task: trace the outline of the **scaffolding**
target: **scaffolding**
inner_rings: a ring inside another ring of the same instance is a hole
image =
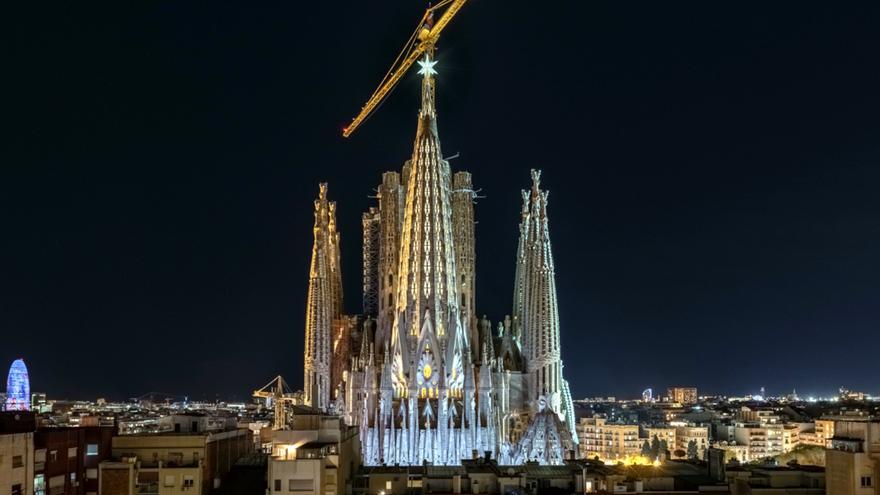
[[[380,214],[378,208],[371,207],[368,211],[363,213],[362,219],[363,227],[363,312],[366,317],[375,317],[378,313],[379,275],[378,271],[379,261]]]

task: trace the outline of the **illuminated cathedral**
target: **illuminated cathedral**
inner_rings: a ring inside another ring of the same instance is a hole
[[[347,423],[358,428],[365,465],[459,465],[462,460],[489,454],[504,465],[532,461],[558,465],[572,453],[577,443],[572,402],[560,355],[560,334],[554,268],[548,225],[548,193],[540,188],[540,171],[532,171],[532,187],[524,192],[515,265],[512,313],[495,326],[475,311],[474,190],[469,172],[453,172],[441,153],[434,96],[434,61],[427,57],[420,63],[422,79],[421,104],[411,159],[398,171],[385,172],[377,191],[378,204],[363,215],[363,315],[342,315],[342,285],[339,234],[336,229],[335,203],[329,201],[326,183],[321,185],[315,205],[314,238],[307,303],[305,351],[304,398],[307,404],[344,417]]]

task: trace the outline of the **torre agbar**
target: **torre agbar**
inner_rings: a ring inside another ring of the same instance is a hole
[[[540,188],[540,171],[532,171],[532,187],[524,192],[515,265],[512,316],[507,316],[493,329],[487,318],[478,319],[475,307],[474,193],[470,172],[452,172],[441,154],[434,97],[433,62],[423,62],[422,96],[413,153],[400,172],[385,172],[378,188],[378,205],[363,214],[363,315],[343,315],[339,236],[335,220],[335,203],[328,201],[327,185],[322,183],[315,205],[314,241],[307,302],[304,397],[307,404],[338,416],[359,429],[364,465],[458,465],[462,460],[489,454],[503,464],[525,463],[560,464],[576,447],[574,410],[560,355],[560,334],[554,270],[547,215],[548,193]]]

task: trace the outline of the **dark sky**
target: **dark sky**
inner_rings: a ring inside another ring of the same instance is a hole
[[[829,392],[842,385],[877,393],[880,304],[880,16],[876,2],[857,7],[831,2],[509,2],[470,0],[444,34],[439,47],[438,107],[444,154],[461,153],[452,168],[470,170],[484,197],[477,206],[477,306],[494,320],[510,311],[520,189],[529,185],[528,169],[541,167],[550,196],[551,234],[555,249],[565,371],[575,396],[636,396],[643,388],[687,384],[715,393]],[[374,2],[160,2],[68,3],[11,17],[3,59],[5,140],[1,150],[0,363],[26,357],[35,389],[57,397],[130,397],[151,391],[240,399],[278,373],[301,385],[304,311],[314,198],[319,180],[330,182],[330,196],[339,202],[347,311],[360,311],[360,217],[383,170],[397,170],[410,155],[416,121],[419,78],[412,72],[375,116],[349,141],[338,134],[364,102],[408,36],[425,5],[418,0]]]

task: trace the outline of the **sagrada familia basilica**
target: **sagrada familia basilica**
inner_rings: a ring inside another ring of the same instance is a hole
[[[347,424],[358,427],[364,464],[371,465],[458,465],[463,460],[488,453],[502,464],[519,464],[529,461],[560,465],[577,444],[573,406],[560,355],[560,333],[553,258],[548,227],[548,193],[540,188],[540,171],[532,171],[532,188],[523,191],[511,316],[505,317],[494,330],[487,318],[478,319],[475,307],[474,191],[470,172],[451,172],[449,163],[442,158],[434,99],[434,62],[427,58],[422,64],[422,98],[412,156],[399,172],[385,172],[378,188],[378,205],[363,214],[363,315],[343,315],[339,233],[335,221],[335,203],[328,200],[327,184],[322,184],[315,205],[314,244],[311,263],[306,320],[304,398],[306,404],[343,417]]]

